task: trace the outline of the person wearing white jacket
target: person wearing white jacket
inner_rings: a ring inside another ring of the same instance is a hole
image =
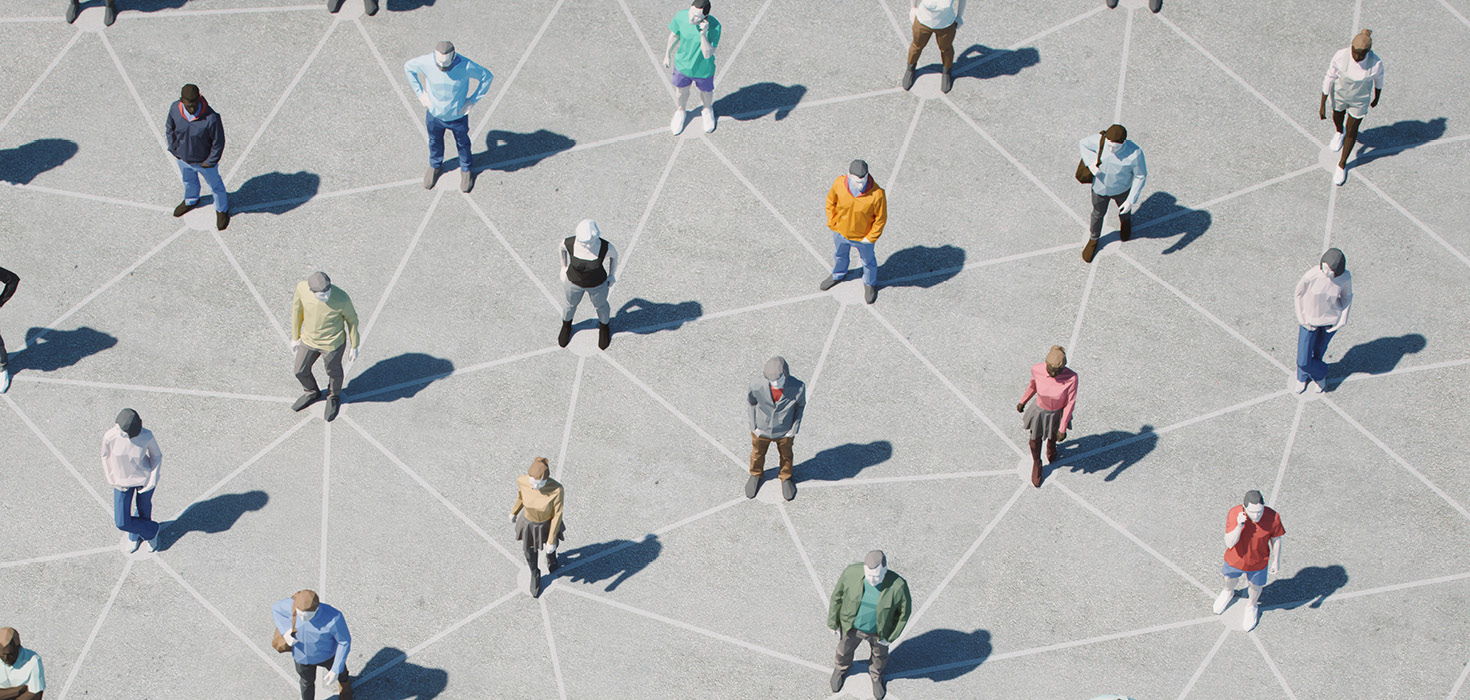
[[[152,432],[144,428],[137,412],[130,408],[125,408],[118,414],[115,425],[108,429],[104,435],[101,448],[101,460],[107,482],[114,489],[114,511],[115,527],[129,534],[123,545],[129,553],[136,552],[144,541],[148,543],[150,551],[158,551],[161,526],[151,519],[154,490],[158,483],[162,454]]]
[[[1319,264],[1306,271],[1296,286],[1294,297],[1295,310],[1299,326],[1297,360],[1297,393],[1303,392],[1311,385],[1315,394],[1326,390],[1327,367],[1323,359],[1330,339],[1347,322],[1353,298],[1352,276],[1346,269],[1344,254],[1338,248],[1332,248],[1324,253]]]
[[[912,39],[908,50],[906,67],[901,82],[903,89],[909,90],[914,82],[917,62],[932,35],[938,46],[942,65],[941,82],[941,92],[949,93],[953,82],[954,40],[957,29],[964,21],[965,0],[912,0],[910,12]]]

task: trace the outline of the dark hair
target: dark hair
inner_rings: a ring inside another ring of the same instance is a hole
[[[710,0],[693,0],[690,6],[699,8],[703,13],[707,15],[711,13],[711,5]]]
[[[185,84],[181,90],[180,99],[187,102],[193,102],[198,101],[200,94],[199,88],[193,84]]]
[[[1257,490],[1249,490],[1245,495],[1243,504],[1248,505],[1263,504],[1263,499],[1261,493]]]

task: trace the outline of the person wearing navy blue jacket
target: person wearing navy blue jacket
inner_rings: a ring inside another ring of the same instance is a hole
[[[213,110],[194,84],[185,84],[181,90],[180,99],[171,105],[166,122],[165,135],[168,150],[177,160],[184,187],[184,200],[174,208],[173,216],[180,217],[198,206],[200,193],[199,177],[203,176],[213,195],[217,230],[225,230],[229,222],[228,194],[217,168],[225,145],[225,135],[219,114]]]

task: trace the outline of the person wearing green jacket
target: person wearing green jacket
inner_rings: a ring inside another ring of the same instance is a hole
[[[886,695],[886,687],[882,674],[888,660],[888,647],[902,632],[912,611],[912,599],[905,579],[887,568],[885,555],[880,549],[868,552],[863,562],[850,565],[843,571],[832,594],[829,608],[828,627],[838,632],[839,639],[836,655],[835,669],[831,678],[832,693],[841,692],[845,677],[853,662],[854,653],[863,640],[868,642],[871,654],[869,673],[875,700],[882,700]]]

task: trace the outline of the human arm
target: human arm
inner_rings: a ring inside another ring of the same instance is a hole
[[[757,424],[757,408],[759,399],[756,393],[757,389],[754,385],[748,388],[746,398],[748,406],[749,428],[752,433],[756,433],[758,429]]]
[[[472,106],[487,94],[491,87],[494,78],[493,73],[484,67],[466,58],[468,75],[478,81],[474,92],[467,96],[466,107]]]
[[[1091,136],[1085,136],[1079,140],[1078,145],[1080,159],[1095,176],[1098,171],[1098,166],[1096,162],[1099,156],[1098,150],[1099,146],[1095,137]]]
[[[839,580],[832,593],[829,604],[829,611],[827,625],[831,630],[839,630],[839,613],[842,605],[843,597],[843,582],[840,576]]]
[[[293,294],[290,313],[291,317],[291,325],[290,340],[293,348],[300,344],[300,339],[304,318],[304,307],[301,294],[302,288],[299,284]]]
[[[793,437],[799,433],[803,417],[806,404],[806,393],[805,386],[803,386],[796,405],[793,416],[793,421],[791,429],[787,432],[786,437]]]
[[[1301,278],[1296,286],[1294,294],[1294,309],[1299,325],[1306,327],[1308,325],[1305,320],[1303,305],[1303,301],[1307,292],[1309,281],[1310,271]]]
[[[899,587],[894,592],[894,607],[892,614],[895,621],[893,628],[886,639],[879,639],[886,647],[899,637],[905,628],[912,611],[912,599],[906,583],[903,579],[899,578],[892,585]]]
[[[173,117],[175,111],[178,103],[173,103],[170,107],[165,122],[165,148],[171,148],[176,130]]]
[[[1369,107],[1377,107],[1384,85],[1384,69],[1381,60],[1376,64],[1373,77],[1374,87],[1374,94]]]
[[[1270,540],[1270,552],[1268,570],[1269,575],[1275,576],[1278,571],[1280,565],[1282,544],[1282,537],[1275,537]]]
[[[552,498],[551,507],[552,513],[549,531],[544,549],[549,552],[554,553],[557,547],[557,537],[561,530],[563,517],[564,501],[564,487],[558,486],[556,495]]]
[[[838,186],[846,186],[842,181],[843,178],[838,178],[829,189],[826,200],[826,211],[829,229],[836,231],[838,210],[837,208],[838,198]]]
[[[1057,441],[1064,441],[1066,433],[1070,426],[1078,391],[1079,377],[1073,372],[1064,389],[1064,405],[1058,430]]]
[[[110,486],[115,489],[117,481],[112,470],[110,458],[111,451],[110,446],[112,434],[112,429],[109,429],[104,435],[100,451],[101,461],[105,479]]]
[[[1119,214],[1131,213],[1136,209],[1147,179],[1147,169],[1145,155],[1142,149],[1133,144],[1136,151],[1136,160],[1133,167],[1133,176],[1128,197],[1119,209]]]
[[[147,481],[141,489],[142,492],[147,492],[153,490],[157,485],[160,473],[163,456],[156,440],[152,435],[150,430],[150,438],[147,446],[145,450],[145,454],[151,466]]]
[[[966,0],[958,0],[955,7],[955,22],[956,26],[962,26],[964,21],[963,17],[966,5]]]
[[[1032,397],[1036,395],[1036,379],[1033,373],[1016,406],[1018,412],[1023,412],[1026,404]]]
[[[411,88],[416,95],[422,106],[427,110],[431,105],[431,101],[429,95],[419,77],[420,62],[423,57],[415,57],[405,62],[404,67],[404,71]]]
[[[1243,510],[1232,509],[1232,511],[1227,515],[1226,530],[1224,537],[1225,548],[1228,549],[1235,547],[1239,542],[1248,519]]]
[[[221,117],[215,113],[210,129],[211,145],[210,152],[202,167],[209,168],[217,167],[222,157],[226,141]]]
[[[340,311],[347,329],[349,346],[353,352],[354,360],[360,343],[359,324],[359,318],[351,299],[338,289],[335,291],[345,297]]]
[[[1329,60],[1329,65],[1324,77],[1321,90],[1323,104],[1325,104],[1326,98],[1332,94],[1334,84],[1340,75],[1340,70],[1338,66],[1339,58],[1344,52],[1340,51]]]
[[[616,274],[619,260],[617,248],[611,242],[607,242],[608,249],[605,261],[607,268],[607,284],[612,285],[616,280]]]
[[[667,41],[663,61],[663,65],[666,69],[670,67],[674,52],[679,40],[677,34],[673,30],[674,26],[673,22],[677,20],[677,16],[670,24],[670,32]]]
[[[523,509],[524,505],[521,493],[519,480],[518,476],[516,484],[516,496],[510,514],[512,521],[514,521],[515,516]]]
[[[721,31],[721,26],[709,16],[699,24],[702,55],[707,59],[714,59],[715,49],[720,39]]]
[[[332,666],[327,681],[332,682],[344,671],[346,659],[350,652],[351,646],[351,635],[344,617],[339,613],[333,624],[332,636],[336,640],[337,645]]]
[[[1348,320],[1353,299],[1352,284],[1350,274],[1345,272],[1344,275],[1345,279],[1341,283],[1341,289],[1339,300],[1341,307],[1337,321],[1329,328],[1329,332],[1335,332],[1341,329],[1345,325]]]
[[[4,306],[14,294],[18,286],[19,278],[16,274],[4,268],[0,268],[0,284],[3,284],[3,290],[0,290],[0,307]]]
[[[880,190],[876,195],[878,200],[875,206],[875,215],[869,231],[864,238],[865,242],[870,244],[875,243],[883,234],[888,216],[886,198],[886,192]]]

